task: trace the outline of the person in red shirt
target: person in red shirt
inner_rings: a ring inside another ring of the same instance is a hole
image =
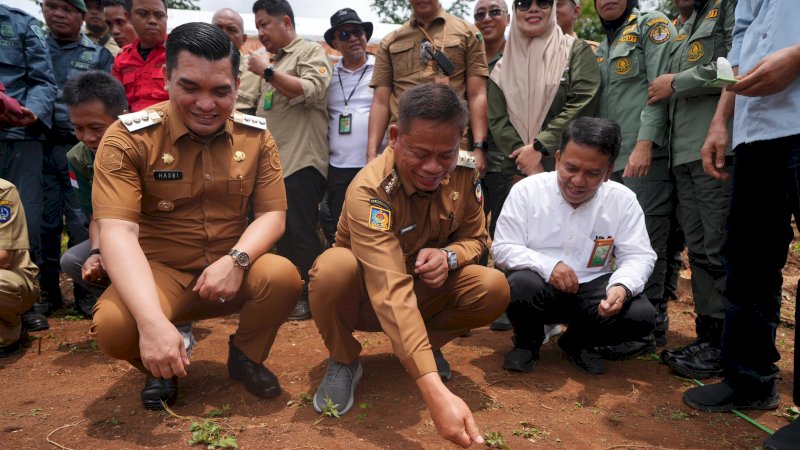
[[[165,52],[167,9],[166,0],[125,0],[125,14],[139,36],[132,44],[122,49],[115,59],[112,74],[116,78],[123,84],[131,112],[140,111],[156,103],[168,100],[162,68],[165,63]]]

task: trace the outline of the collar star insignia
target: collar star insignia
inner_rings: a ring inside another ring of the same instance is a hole
[[[174,156],[168,153],[163,153],[161,158],[165,165],[171,165],[174,161],[175,160]]]

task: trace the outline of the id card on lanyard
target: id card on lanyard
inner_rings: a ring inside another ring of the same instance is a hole
[[[345,97],[345,92],[341,76],[341,67],[337,72],[339,83],[343,94],[345,107],[344,109],[344,113],[339,115],[339,125],[338,130],[341,135],[351,134],[352,130],[352,115],[349,109],[349,102],[359,85],[365,74],[365,73],[369,66],[365,62],[365,66],[360,75],[356,83],[348,96]]]

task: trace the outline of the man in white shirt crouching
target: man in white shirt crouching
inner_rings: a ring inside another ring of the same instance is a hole
[[[543,323],[568,323],[568,329],[558,342],[576,367],[591,374],[605,373],[606,367],[600,348],[646,337],[653,332],[655,321],[655,310],[642,292],[645,284],[654,267],[656,256],[650,245],[642,211],[633,192],[623,185],[609,180],[620,146],[620,128],[615,122],[605,119],[584,117],[573,120],[564,130],[560,148],[556,153],[556,170],[527,177],[513,187],[499,217],[492,249],[495,267],[506,271],[511,290],[511,302],[506,312],[513,326],[514,349],[507,354],[503,366],[507,370],[529,372],[539,358],[539,349],[544,339]]]

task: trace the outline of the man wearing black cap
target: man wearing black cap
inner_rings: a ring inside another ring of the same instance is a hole
[[[327,241],[332,244],[335,239],[335,234],[346,191],[351,181],[362,167],[366,164],[366,155],[363,149],[367,146],[369,117],[374,90],[369,87],[375,63],[375,57],[367,53],[367,43],[373,33],[373,24],[369,22],[362,22],[357,13],[349,8],[343,8],[330,17],[331,27],[324,34],[325,42],[342,54],[342,59],[333,67],[333,78],[328,91],[328,113],[329,121],[328,140],[330,152],[327,185],[327,199],[330,220],[323,223]]]

